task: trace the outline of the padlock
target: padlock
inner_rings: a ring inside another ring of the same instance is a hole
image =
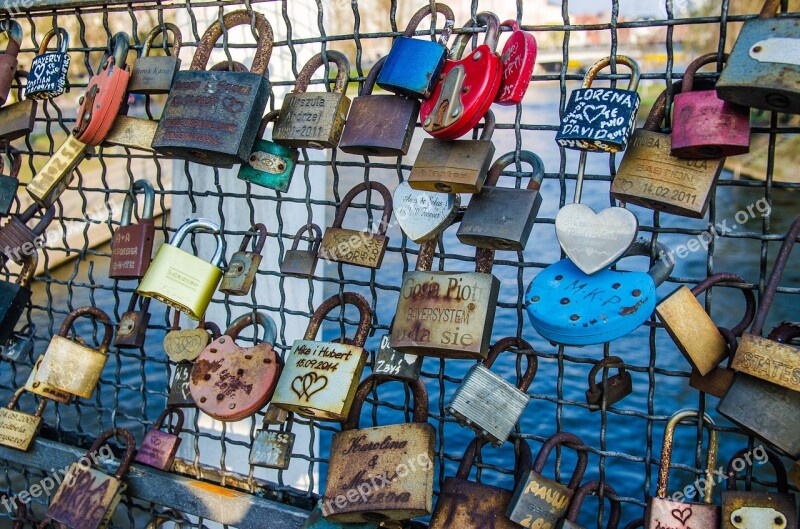
[[[326,507],[323,500],[321,498],[310,513],[308,518],[301,529],[382,529],[386,527],[382,522],[374,521],[359,523],[341,523],[329,521],[325,517],[326,513],[330,511]]]
[[[81,142],[93,146],[99,146],[108,134],[126,99],[126,92],[130,77],[130,69],[126,63],[126,59],[130,45],[130,38],[127,33],[119,32],[111,38],[108,50],[101,60],[100,70],[91,77],[84,94],[79,100],[78,120],[72,134]]]
[[[708,374],[724,360],[728,352],[728,344],[696,297],[713,286],[723,283],[730,283],[744,287],[745,281],[738,275],[731,273],[718,273],[708,277],[691,289],[685,286],[680,287],[661,301],[656,307],[655,312],[680,351],[695,370],[704,376]],[[751,290],[742,288],[747,307],[744,318],[734,327],[734,334],[747,328],[753,320],[755,313],[755,297]]]
[[[654,245],[655,262],[648,272],[633,272],[607,269],[592,275],[587,275],[576,267],[567,257],[541,271],[529,285],[525,295],[525,303],[532,325],[542,337],[556,344],[578,346],[605,343],[629,334],[647,320],[655,309],[657,298],[656,288],[668,278],[676,262],[668,257],[670,250],[660,242]],[[650,243],[640,239],[632,246],[627,255],[651,256]]]
[[[25,257],[23,267],[20,272],[16,282],[6,281],[0,281],[0,346],[6,346],[11,337],[14,329],[27,308],[32,296],[31,284],[35,278],[38,262],[38,252],[32,252]]]
[[[291,248],[285,252],[280,266],[280,270],[282,274],[303,278],[312,278],[315,271],[318,259],[318,253],[322,238],[322,231],[318,225],[310,223],[299,229],[293,240]],[[298,250],[301,236],[306,232],[310,232],[312,236],[309,249],[305,250]]]
[[[3,106],[0,110],[0,142],[9,142],[16,139],[28,136],[34,130],[36,114],[38,106],[38,101],[28,98],[22,99],[23,85],[21,79],[23,78],[27,80],[29,76],[28,72],[22,70],[18,70],[15,78],[18,84],[18,94],[16,102]]]
[[[48,208],[55,203],[74,177],[74,170],[93,148],[79,141],[74,136],[69,135],[64,142],[46,162],[26,186],[26,190],[35,203],[44,208]]]
[[[20,387],[15,392],[7,407],[0,408],[0,445],[23,451],[27,451],[35,439],[41,424],[42,418],[48,399],[41,397],[34,415],[32,415],[16,410],[19,398],[26,390]]]
[[[269,403],[264,413],[263,424],[268,425],[279,425],[285,423],[289,419],[290,413],[283,409],[276,406],[272,403]]]
[[[282,470],[288,469],[291,462],[291,457],[296,435],[290,431],[293,423],[293,414],[289,413],[286,426],[279,431],[267,429],[266,420],[262,428],[256,432],[251,446],[249,457],[249,464],[251,465]]]
[[[182,35],[180,29],[172,23],[165,23],[152,28],[145,38],[141,55],[136,60],[133,66],[127,92],[139,94],[163,94],[169,92],[177,73],[180,69],[181,61],[179,57],[182,41]],[[165,42],[170,31],[174,36],[171,55],[164,41],[165,56],[149,56],[156,37],[160,34]]]
[[[69,43],[69,35],[65,29],[57,26],[50,29],[44,36],[40,45],[37,56],[31,62],[30,72],[26,89],[26,97],[33,100],[45,100],[54,98],[63,94],[66,90],[69,68],[71,59],[68,53]],[[47,52],[47,47],[54,36],[58,37],[58,51]]]
[[[728,463],[727,470],[726,490],[721,492],[721,529],[758,529],[763,528],[786,529],[798,529],[798,515],[796,506],[795,495],[788,492],[787,474],[785,468],[777,455],[771,451],[763,449],[775,471],[778,492],[757,492],[749,490],[740,493],[736,489],[736,463],[740,461],[742,467],[751,462],[752,449],[745,447],[734,454]]]
[[[493,12],[479,12],[464,27],[473,27],[486,26],[486,36],[483,44],[476,46],[468,56],[463,56],[467,44],[473,38],[473,33],[464,33],[458,36],[446,62],[434,91],[430,98],[422,102],[420,109],[420,119],[424,130],[436,138],[443,140],[454,140],[466,134],[476,126],[489,109],[499,92],[502,80],[503,65],[496,50],[501,22]]]
[[[144,297],[151,297],[185,313],[194,320],[201,320],[223,275],[220,265],[222,260],[224,246],[219,226],[209,219],[189,219],[176,232],[170,242],[161,245],[137,289],[138,293]],[[210,262],[205,261],[179,248],[186,236],[192,232],[205,232],[213,234],[217,242],[217,248]]]
[[[537,43],[533,34],[522,30],[516,20],[506,20],[501,25],[511,28],[512,32],[505,45],[501,55],[502,67],[502,77],[501,84],[494,102],[500,105],[515,105],[521,103],[531,80],[537,53]]]
[[[719,398],[723,397],[733,383],[735,373],[730,367],[734,356],[738,347],[737,335],[729,329],[718,326],[717,331],[722,335],[726,342],[726,354],[728,358],[727,366],[721,364],[716,367],[710,372],[704,376],[694,369],[690,372],[689,385],[694,388],[705,393]]]
[[[750,149],[750,108],[720,99],[714,89],[693,91],[695,73],[701,66],[717,62],[719,55],[715,53],[709,53],[700,57],[689,64],[683,77],[681,93],[675,94],[671,138],[671,154],[676,157],[694,159],[726,157],[748,153]],[[722,54],[723,63],[728,61],[728,54]]]
[[[612,60],[610,56],[600,60],[590,67],[585,77],[581,88],[573,91],[565,109],[563,118],[556,136],[556,142],[563,148],[593,151],[618,152],[625,150],[636,123],[636,118],[640,103],[640,98],[637,92],[640,76],[639,64],[629,56],[615,55],[614,63],[626,65],[631,71],[631,79],[627,89],[611,88],[597,88],[592,86],[595,78],[600,71],[611,64]]]
[[[32,360],[32,354],[34,347],[34,343],[35,327],[30,324],[25,324],[19,332],[12,332],[4,345],[0,347],[0,357],[15,363]]]
[[[109,524],[127,486],[123,479],[132,462],[135,448],[135,440],[130,431],[122,428],[116,428],[105,431],[94,441],[85,457],[79,462],[72,463],[59,488],[54,495],[46,512],[47,517],[72,529],[101,529]],[[126,445],[125,452],[114,475],[107,474],[91,466],[91,460],[97,460],[100,447],[112,437],[123,437]],[[91,508],[87,507],[87,498],[91,498]],[[89,461],[88,465],[82,461]]]
[[[211,53],[223,30],[219,21],[214,21],[202,36],[189,69],[177,72],[159,123],[152,146],[157,152],[166,156],[184,159],[197,163],[220,167],[228,167],[248,161],[268,99],[271,86],[266,76],[267,68],[272,52],[273,38],[272,28],[262,13],[238,9],[223,15],[222,20],[226,30],[242,25],[250,27],[252,23],[258,34],[258,42],[250,71],[205,71]]]
[[[720,507],[713,504],[713,487],[716,480],[715,469],[718,447],[718,435],[712,419],[706,414],[701,414],[696,410],[681,410],[671,416],[665,428],[660,463],[657,493],[655,497],[648,497],[645,512],[645,528],[650,529],[678,527],[685,528],[693,527],[714,529],[719,527],[720,519]],[[709,430],[709,443],[705,474],[702,478],[703,484],[703,503],[695,503],[667,498],[668,485],[675,428],[686,418],[693,418],[703,422],[703,427]],[[691,524],[686,523],[691,518]]]
[[[143,347],[145,342],[146,333],[150,319],[149,307],[151,299],[149,298],[142,300],[140,310],[135,310],[140,297],[135,291],[131,296],[127,310],[122,316],[117,326],[113,346],[124,349],[135,349]]]
[[[510,521],[506,515],[507,509],[513,493],[511,490],[469,480],[470,470],[477,454],[487,441],[479,438],[473,438],[462,457],[455,477],[446,477],[437,501],[431,520],[430,529],[448,529],[452,528],[465,529],[518,529],[519,525]],[[522,480],[525,471],[531,467],[532,455],[527,441],[516,437],[514,441],[515,451],[515,488]]]
[[[35,359],[33,367],[24,386],[25,390],[30,392],[63,404],[68,404],[72,402],[73,394],[61,390],[45,382],[37,380],[38,372],[44,357],[43,355]],[[81,339],[78,337],[79,343]]]
[[[418,100],[392,94],[372,95],[375,82],[388,56],[385,56],[375,63],[366,78],[359,96],[353,100],[345,127],[338,146],[342,151],[353,154],[369,156],[402,156],[407,154],[415,129],[420,107]],[[381,116],[380,120],[375,118]]]
[[[516,386],[490,370],[499,355],[513,347],[533,351],[531,344],[524,340],[513,337],[507,337],[496,342],[492,347],[487,358],[481,363],[476,364],[471,367],[454,393],[446,409],[447,413],[455,417],[458,423],[475,431],[477,436],[489,440],[495,447],[505,443],[528,404],[530,396],[526,393],[535,376],[538,366],[537,357],[530,354],[525,355],[527,365],[524,373]]]
[[[253,415],[267,404],[272,396],[283,367],[283,362],[274,349],[277,332],[276,324],[270,316],[257,311],[255,318],[251,312],[236,319],[222,336],[208,345],[194,362],[190,377],[190,392],[197,407],[212,418],[222,421],[237,421]],[[259,344],[249,347],[242,347],[235,342],[243,328],[259,325],[265,330]]]
[[[509,519],[527,528],[555,528],[558,521],[565,517],[569,504],[584,475],[588,461],[588,456],[585,450],[578,450],[578,447],[584,445],[583,441],[574,434],[563,432],[554,435],[547,439],[540,450],[530,472],[519,482],[511,499],[507,513]],[[575,469],[567,486],[541,475],[546,462],[553,448],[560,445],[577,450],[578,457]]]
[[[331,50],[326,52],[328,62],[336,64],[338,70],[333,92],[306,92],[313,73],[325,63],[321,53],[314,56],[306,63],[299,74],[293,90],[284,97],[280,114],[273,130],[273,141],[286,147],[319,149],[336,148],[340,140],[350,105],[350,100],[345,94],[349,81],[350,64],[346,56],[340,52]]]
[[[432,191],[443,193],[479,193],[484,183],[495,152],[495,147],[492,138],[495,126],[495,116],[490,109],[484,116],[484,127],[479,139],[452,141],[446,141],[436,138],[425,138],[412,167],[408,180],[409,185],[414,189]]]
[[[665,115],[667,91],[664,91],[656,100],[643,127],[635,131],[611,186],[611,196],[617,200],[672,214],[694,218],[703,218],[712,197],[724,163],[723,158],[695,160],[677,158],[671,154],[671,135],[659,131]],[[683,81],[673,83],[673,92],[679,91]]]
[[[322,239],[318,254],[321,259],[333,262],[344,263],[374,269],[380,268],[390,238],[385,233],[389,226],[392,213],[392,197],[388,189],[379,182],[370,181],[360,183],[354,187],[345,195],[337,208],[336,213],[332,226],[326,229]],[[383,200],[383,213],[376,233],[365,230],[346,229],[342,227],[345,216],[354,198],[361,193],[368,190],[379,193]]]
[[[195,408],[196,404],[191,396],[190,387],[190,377],[192,366],[191,362],[180,362],[175,367],[175,372],[170,386],[170,390],[167,401],[167,407]]]
[[[32,204],[23,212],[17,215],[10,216],[0,230],[0,253],[18,264],[23,264],[28,256],[37,252],[39,248],[43,247],[45,242],[44,232],[55,216],[55,206],[48,207],[34,228],[28,227],[26,223],[30,221],[39,209],[36,204]]]
[[[262,139],[268,123],[277,121],[280,111],[275,110],[268,113],[263,117],[258,131],[256,141],[247,161],[241,164],[238,174],[239,179],[274,190],[282,192],[288,191],[300,152],[296,149],[284,146],[268,140]]]
[[[560,529],[586,529],[579,525],[577,521],[583,503],[587,495],[594,493],[599,496],[602,489],[602,494],[609,500],[610,508],[606,529],[617,529],[621,518],[621,505],[619,500],[612,498],[617,496],[616,490],[607,483],[602,483],[599,481],[589,481],[581,486],[577,489],[571,502],[565,519],[561,521],[558,527]]]
[[[147,430],[135,457],[134,461],[168,472],[171,468],[181,441],[180,435],[182,431],[184,420],[184,415],[180,408],[171,408],[167,407],[158,417],[153,428]],[[161,430],[168,418],[173,415],[177,418],[175,424],[165,432]]]
[[[222,293],[233,296],[243,296],[249,294],[262,260],[262,251],[268,234],[265,224],[257,223],[252,226],[250,231],[243,239],[238,251],[233,254],[220,284],[219,289]],[[253,251],[247,250],[252,240],[252,233],[258,234]]]
[[[11,212],[19,184],[18,176],[21,168],[22,160],[20,152],[14,147],[7,145],[7,153],[11,159],[10,175],[0,174],[0,217],[8,216]],[[0,173],[4,172],[4,165],[3,158],[0,156]]]
[[[372,391],[392,379],[370,375],[359,385],[348,417],[340,432],[333,435],[324,500],[331,507],[326,515],[329,520],[339,522],[359,522],[379,520],[405,520],[431,514],[433,499],[435,429],[428,421],[428,394],[424,383],[419,380],[408,384],[414,399],[412,422],[361,429],[359,424],[363,403]],[[336,499],[356,488],[360,490],[377,476],[389,477],[378,489],[369,486],[369,492],[342,507]],[[415,468],[404,473],[401,469],[404,465],[410,469],[412,464]]]
[[[416,99],[426,99],[430,98],[438,81],[446,60],[447,52],[446,46],[455,24],[454,15],[450,7],[442,3],[435,3],[420,8],[411,18],[402,36],[398,37],[394,42],[376,82],[379,87],[393,93]],[[411,38],[415,35],[419,22],[430,14],[435,20],[437,11],[444,16],[445,22],[437,42]]]
[[[126,196],[123,205],[120,226],[115,231],[112,240],[111,258],[109,268],[109,277],[116,279],[138,279],[143,277],[149,268],[152,257],[152,251],[155,234],[154,214],[155,194],[152,184],[147,179],[141,179],[134,182],[132,188]],[[132,219],[135,199],[137,191],[144,192],[144,199],[143,214],[137,224],[132,224]]]
[[[587,404],[591,405],[590,411],[599,411],[605,402],[605,407],[610,407],[631,394],[633,390],[631,374],[625,368],[623,360],[617,356],[608,356],[595,362],[588,376],[589,389],[585,392]],[[612,376],[606,376],[605,369],[617,368],[618,373]],[[597,375],[601,370],[605,371],[602,379],[598,382]]]
[[[798,98],[798,84],[800,84],[800,63],[796,52],[800,35],[800,20],[789,17],[776,18],[780,8],[782,0],[766,0],[758,17],[747,19],[741,29],[728,61],[720,76],[716,89],[718,94],[722,99],[748,107],[779,112],[796,114],[800,113],[800,98]]]
[[[386,334],[381,337],[380,345],[376,355],[373,370],[374,374],[411,382],[419,379],[419,378],[424,357],[397,351],[390,346],[391,334]]]
[[[158,121],[122,115],[117,115],[111,128],[103,141],[103,145],[110,146],[118,146],[133,149],[143,150],[152,153],[156,152],[152,149],[152,144],[158,124]]]
[[[18,54],[20,49],[23,36],[22,28],[19,23],[11,19],[6,19],[0,27],[0,31],[8,34],[8,40],[4,53],[0,54],[0,105],[4,105],[10,92],[11,86],[16,74],[18,65]]]
[[[431,192],[414,189],[405,180],[396,187],[393,196],[394,211],[397,222],[404,234],[415,242],[421,243],[436,237],[451,224],[460,210],[461,199],[459,194]]]
[[[210,341],[218,339],[221,335],[220,330],[216,324],[202,320],[196,329],[180,329],[180,311],[174,311],[172,328],[166,335],[163,342],[164,351],[170,359],[177,363],[195,360],[208,345]]]
[[[69,313],[64,320],[57,335],[52,337],[37,373],[35,380],[80,397],[89,399],[92,395],[107,361],[107,350],[112,340],[113,328],[110,319],[107,314],[98,308],[89,306],[76,309]],[[67,336],[74,321],[81,316],[89,316],[104,327],[104,335],[99,348],[95,349],[71,340]]]
[[[347,419],[368,354],[363,349],[370,327],[372,312],[367,301],[360,294],[344,292],[326,299],[312,315],[303,340],[296,340],[285,360],[285,366],[271,402],[276,406],[304,417],[341,422]],[[313,341],[326,315],[336,307],[349,304],[356,306],[359,312],[359,321],[355,338],[338,343]]]
[[[527,174],[529,181],[526,189],[509,188],[497,186],[497,180],[505,168],[515,163],[517,154],[511,151],[497,159],[489,170],[481,191],[472,197],[457,232],[458,239],[464,244],[496,250],[519,251],[524,250],[543,199],[538,191],[545,175],[543,160],[531,151],[519,151],[519,163],[525,162],[531,165],[533,171]]]

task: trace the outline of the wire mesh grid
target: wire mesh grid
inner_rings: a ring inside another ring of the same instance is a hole
[[[714,50],[722,53],[733,44],[728,29],[753,15],[732,14],[727,0],[700,14],[679,14],[670,0],[663,6],[667,17],[621,18],[619,0],[612,1],[607,19],[579,22],[567,0],[561,3],[561,24],[539,24],[534,8],[521,0],[502,8],[541,39],[555,38],[562,55],[558,69],[534,72],[530,95],[544,86],[557,87],[552,113],[543,115],[526,104],[499,113],[495,140],[514,150],[528,149],[541,153],[548,169],[543,192],[553,208],[541,212],[527,251],[517,254],[505,252],[496,256],[495,273],[502,279],[498,318],[508,322],[509,331],[534,343],[534,351],[514,351],[516,360],[507,364],[506,375],[522,374],[526,354],[538,357],[540,365],[526,417],[515,435],[527,439],[535,452],[546,437],[591,419],[595,424],[583,438],[591,457],[588,477],[607,482],[610,468],[631,486],[615,484],[628,520],[638,518],[647,495],[653,492],[659,457],[662,426],[679,399],[714,415],[713,403],[686,388],[688,372],[655,319],[622,341],[583,349],[556,347],[533,335],[521,300],[528,282],[542,269],[562,256],[550,233],[557,208],[570,202],[576,164],[572,155],[551,142],[570,93],[583,74],[570,66],[571,39],[589,34],[608,35],[596,57],[620,52],[619,32],[660,33],[657,45],[665,57],[643,68],[642,93],[657,93],[682,75],[676,63],[675,31],[720,31]],[[35,282],[32,308],[25,317],[36,343],[29,356],[8,363],[0,386],[7,397],[26,380],[32,366],[71,309],[87,304],[103,308],[117,322],[135,288],[131,283],[107,279],[108,246],[95,246],[98,226],[107,240],[119,224],[119,207],[134,179],[148,177],[156,188],[158,210],[166,211],[179,201],[216,206],[229,248],[249,231],[227,228],[223,202],[235,202],[256,223],[266,208],[277,210],[277,224],[267,228],[283,253],[296,233],[286,229],[281,205],[302,204],[313,222],[312,207],[323,207],[328,217],[353,183],[376,179],[392,186],[405,179],[414,159],[349,158],[336,151],[326,160],[302,150],[295,180],[304,180],[305,194],[282,194],[248,186],[245,192],[231,192],[226,176],[215,170],[208,181],[200,184],[197,166],[175,164],[141,151],[103,147],[77,169],[76,176],[58,207],[56,225],[66,237],[49,238],[44,253],[44,271]],[[132,34],[137,51],[148,28],[184,15],[184,69],[205,28],[194,14],[208,8],[220,15],[235,8],[268,9],[258,2],[106,2],[52,0],[8,9],[27,31],[19,64],[29,64],[47,30],[56,24],[69,28],[73,60],[69,95],[40,105],[34,134],[13,144],[24,154],[23,184],[52,154],[75,123],[76,100],[105,50],[107,38],[119,30]],[[164,406],[175,364],[167,360],[159,346],[170,325],[170,316],[154,302],[147,347],[137,351],[113,349],[95,396],[69,405],[51,405],[46,412],[42,436],[85,448],[99,432],[113,426],[127,426],[140,438]],[[677,268],[664,288],[697,283],[707,274],[745,264],[730,257],[746,253],[753,258],[746,288],[762,292],[778,243],[797,206],[792,191],[800,186],[795,180],[775,178],[777,148],[800,130],[795,122],[768,114],[755,123],[753,133],[768,140],[766,171],[759,180],[739,179],[725,172],[718,186],[745,204],[763,197],[772,204],[772,211],[735,232],[721,233],[700,255],[693,268]],[[351,83],[361,82],[372,63],[373,41],[387,42],[402,33],[407,6],[385,1],[374,24],[376,7],[357,3],[318,1],[306,19],[315,19],[317,34],[297,34],[288,1],[280,3],[281,16],[268,19],[274,27],[282,26],[286,39],[275,39],[275,50],[289,51],[291,69],[270,71],[273,93],[290,88],[302,66],[297,50],[345,49],[352,59]],[[263,266],[258,277],[279,279],[278,304],[266,304],[260,299],[216,296],[211,306],[224,306],[228,325],[241,310],[264,310],[279,322],[278,348],[284,355],[295,336],[286,334],[286,317],[312,315],[316,288],[328,296],[350,290],[365,294],[375,314],[371,327],[369,372],[380,335],[389,331],[401,271],[413,270],[417,246],[394,228],[386,259],[395,265],[391,273],[329,265],[310,282],[307,306],[291,307],[284,303],[294,280],[281,276],[276,266]],[[307,468],[304,491],[277,474],[277,484],[258,481],[253,469],[240,481],[230,474],[224,482],[308,508],[327,467],[326,441],[339,425],[296,418],[293,427],[312,427],[307,455],[294,454],[292,463]],[[450,361],[425,360],[422,376],[431,394],[431,420],[437,427],[437,493],[445,476],[453,475],[465,446],[463,430],[454,444],[456,426],[444,407],[465,372]],[[620,350],[643,350],[639,363],[622,353],[642,400],[626,405],[626,401],[593,415],[579,396],[592,361]],[[259,413],[244,436],[232,436],[233,428],[202,429],[197,415],[185,428],[185,444],[193,445],[194,456],[183,469],[209,479],[215,467],[231,471],[230,447],[248,447],[262,421]],[[690,221],[639,209],[640,236],[680,244],[705,232],[736,212],[717,198],[705,220]],[[588,169],[587,189],[598,204],[608,203],[607,188],[619,162],[614,155],[594,155],[598,161]],[[2,489],[7,496],[20,493],[54,472],[3,464]],[[475,253],[446,236],[436,256],[438,270],[469,269]],[[125,498],[114,526],[137,527],[163,507]],[[388,409],[410,414],[410,394],[370,400],[373,423]],[[497,471],[501,477],[488,477],[510,487],[510,460],[486,455],[480,467]],[[784,305],[773,318],[791,318],[800,287],[782,286],[778,294]],[[323,167],[331,197],[314,198],[310,169]],[[703,446],[684,437],[696,458],[691,466],[674,460],[675,468],[701,475]],[[254,47],[253,41],[229,43],[225,34],[219,44],[230,61]],[[757,443],[723,421],[716,427],[733,439],[725,447]],[[710,295],[704,303],[715,318],[727,319],[729,292],[713,291],[723,309],[712,309]],[[371,196],[353,206],[355,217],[366,208],[370,224],[381,207]],[[98,343],[103,330],[84,321],[74,328],[92,343]],[[145,116],[155,120],[164,99],[147,96],[142,109]],[[574,457],[560,450],[551,473],[568,473]],[[357,319],[341,312],[327,318],[351,332]],[[201,454],[202,439],[219,443],[219,461]],[[166,214],[157,223],[160,235],[168,239],[174,231]],[[597,82],[627,82],[627,73],[600,76]],[[520,187],[526,183],[519,167],[509,173]],[[34,511],[40,515],[47,498],[36,498]],[[470,15],[487,8],[473,0]],[[782,284],[799,284],[791,271]],[[329,72],[314,75],[317,89]],[[534,248],[537,240],[550,241],[549,248]],[[280,108],[280,98],[271,97],[270,108]],[[338,335],[334,327],[326,330],[326,340]],[[4,277],[14,281],[16,273],[6,270]],[[605,516],[599,508],[598,527]]]

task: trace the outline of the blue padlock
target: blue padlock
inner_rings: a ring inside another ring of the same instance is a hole
[[[577,346],[605,343],[629,334],[647,320],[655,308],[657,300],[656,288],[668,278],[674,268],[674,260],[669,256],[670,250],[663,244],[655,243],[656,262],[648,272],[633,272],[606,269],[591,275],[582,272],[568,258],[557,262],[540,272],[528,287],[525,298],[526,307],[533,326],[541,336],[555,344]],[[651,256],[650,243],[640,239],[631,248],[625,256]]]
[[[387,91],[415,99],[428,99],[433,92],[445,63],[447,53],[446,44],[454,26],[454,14],[450,7],[442,3],[436,3],[434,13],[429,4],[416,12],[410,21],[403,35],[396,39],[377,78],[376,84]],[[435,12],[442,13],[446,19],[438,42],[412,38],[420,21],[428,15],[435,15]]]

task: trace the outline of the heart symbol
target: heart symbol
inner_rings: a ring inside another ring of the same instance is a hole
[[[170,331],[165,337],[163,344],[166,353],[174,362],[191,361],[196,359],[208,344],[209,340],[209,335],[207,331],[203,329],[194,329],[190,330]]]
[[[620,187],[623,192],[627,192],[629,190],[634,186],[633,181],[632,181],[628,179],[624,179],[620,180]]]
[[[563,250],[574,264],[586,274],[592,274],[608,267],[624,255],[633,243],[638,231],[638,221],[635,215],[626,209],[618,207],[607,208],[598,213],[589,207],[580,203],[567,205],[558,212],[555,221],[556,235]]]
[[[606,105],[585,105],[583,109],[583,116],[586,121],[591,124],[595,121],[600,117],[606,114],[608,109]],[[590,116],[590,111],[594,111],[594,114]]]
[[[685,525],[686,521],[693,515],[691,507],[687,507],[683,509],[673,509],[670,514],[677,520],[681,522],[681,524]]]
[[[393,195],[394,209],[395,216],[403,232],[415,242],[420,243],[433,238],[450,225],[460,205],[460,195],[456,194],[438,193],[412,189],[408,182],[403,182],[398,185]]]
[[[306,402],[309,402],[312,396],[326,387],[328,383],[328,379],[324,376],[320,376],[315,372],[309,372],[302,376],[298,376],[292,381],[291,388],[294,393],[301,399],[305,396]]]

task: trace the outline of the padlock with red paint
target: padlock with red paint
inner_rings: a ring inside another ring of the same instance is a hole
[[[502,78],[501,85],[494,102],[500,105],[513,105],[521,103],[529,85],[537,54],[537,45],[535,37],[531,33],[523,31],[515,20],[506,20],[501,24],[512,28],[512,33],[505,45],[501,55],[502,67]]]
[[[169,471],[172,465],[181,442],[180,434],[183,430],[184,416],[182,409],[168,407],[158,417],[153,428],[147,431],[135,457],[135,461],[164,471]],[[175,425],[166,432],[161,430],[168,417],[174,414],[176,418]]]

